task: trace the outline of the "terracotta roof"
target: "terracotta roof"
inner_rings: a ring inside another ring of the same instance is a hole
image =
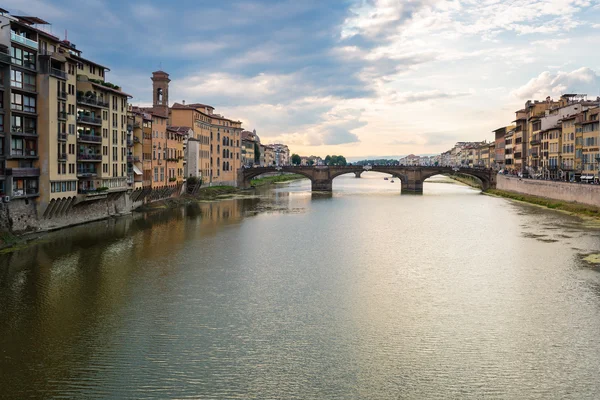
[[[183,135],[187,134],[192,128],[183,126],[172,126],[167,128],[167,130],[169,130],[178,134]]]
[[[206,105],[199,103],[184,104],[178,103],[174,103],[172,107],[172,108],[177,109],[189,109],[206,108],[213,109],[214,111],[214,107],[207,105]]]

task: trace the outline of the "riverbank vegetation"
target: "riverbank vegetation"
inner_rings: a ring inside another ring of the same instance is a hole
[[[506,198],[514,200],[542,206],[551,209],[563,211],[571,213],[593,217],[600,218],[600,208],[589,205],[568,202],[541,197],[522,194],[495,189],[490,189],[484,193],[491,195]]]
[[[268,176],[251,180],[251,185],[255,187],[287,182],[306,178],[305,176],[297,174],[282,174],[284,175]]]

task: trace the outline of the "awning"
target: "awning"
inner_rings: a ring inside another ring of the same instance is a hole
[[[142,171],[134,164],[133,165],[133,169],[135,174],[138,175],[143,175]]]

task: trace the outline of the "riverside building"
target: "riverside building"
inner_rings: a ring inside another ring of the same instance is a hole
[[[0,161],[0,191],[12,201],[35,201],[38,216],[49,214],[56,206],[63,207],[67,201],[71,204],[106,197],[108,193],[127,191],[127,94],[118,86],[105,81],[107,67],[84,58],[75,45],[46,32],[43,27],[49,23],[38,18],[11,15],[5,10],[0,9],[0,24],[11,28],[0,31],[0,74],[4,83],[1,93],[3,114],[0,118],[1,130],[4,136],[2,143],[6,148]]]

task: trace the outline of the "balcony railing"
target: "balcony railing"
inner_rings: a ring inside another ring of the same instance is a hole
[[[97,170],[95,169],[81,169],[81,168],[77,170],[77,176],[81,178],[94,177],[98,176],[97,175]]]
[[[37,136],[37,134],[35,129],[31,127],[13,126],[11,128],[11,134],[16,135],[18,135]]]
[[[86,142],[101,143],[102,141],[102,137],[98,135],[93,135],[79,134],[78,139],[79,141]]]
[[[8,158],[38,158],[37,151],[35,150],[12,149],[11,149],[10,153],[8,154]]]
[[[34,84],[25,83],[11,80],[11,86],[12,88],[21,89],[25,91],[36,92],[36,85]]]
[[[102,120],[99,118],[94,117],[90,116],[83,115],[79,115],[77,119],[77,122],[87,123],[89,124],[102,125]]]
[[[58,99],[67,100],[68,96],[68,93],[64,91],[58,91],[57,94]]]
[[[4,53],[0,52],[0,62],[7,64],[10,64],[11,62],[11,58],[9,54]]]
[[[21,104],[19,104],[11,103],[11,110],[17,111],[21,111],[29,113],[36,113],[36,108],[32,106],[25,106]]]
[[[58,154],[58,160],[61,161],[66,161],[67,159],[67,154],[65,153],[62,153]]]
[[[127,145],[128,147],[132,147],[134,143],[133,141],[128,139],[127,141]]]
[[[67,141],[67,133],[65,132],[59,132],[58,135],[58,140],[61,141]]]
[[[13,31],[11,31],[11,40],[29,47],[33,48],[37,50],[38,48],[38,42],[35,41],[27,38],[27,37],[20,35]]]
[[[55,68],[50,68],[50,75],[54,76],[61,79],[67,79],[67,74],[65,71]]]
[[[58,119],[65,120],[67,119],[67,112],[65,111],[59,111],[58,114]]]
[[[127,158],[127,162],[133,162],[134,157],[132,155],[128,155]]]
[[[36,65],[34,62],[23,60],[17,58],[11,57],[11,62],[12,64],[20,66],[36,71]]]
[[[83,161],[101,161],[102,159],[102,155],[100,154],[78,154],[77,157],[78,160]]]
[[[134,156],[133,158],[133,162],[137,162],[135,163],[141,162],[141,160],[139,156]]]
[[[21,177],[35,177],[40,176],[40,169],[38,168],[7,168],[6,171],[6,176]]]
[[[77,96],[77,103],[93,106],[108,108],[109,107],[109,103],[97,98],[93,97]]]

